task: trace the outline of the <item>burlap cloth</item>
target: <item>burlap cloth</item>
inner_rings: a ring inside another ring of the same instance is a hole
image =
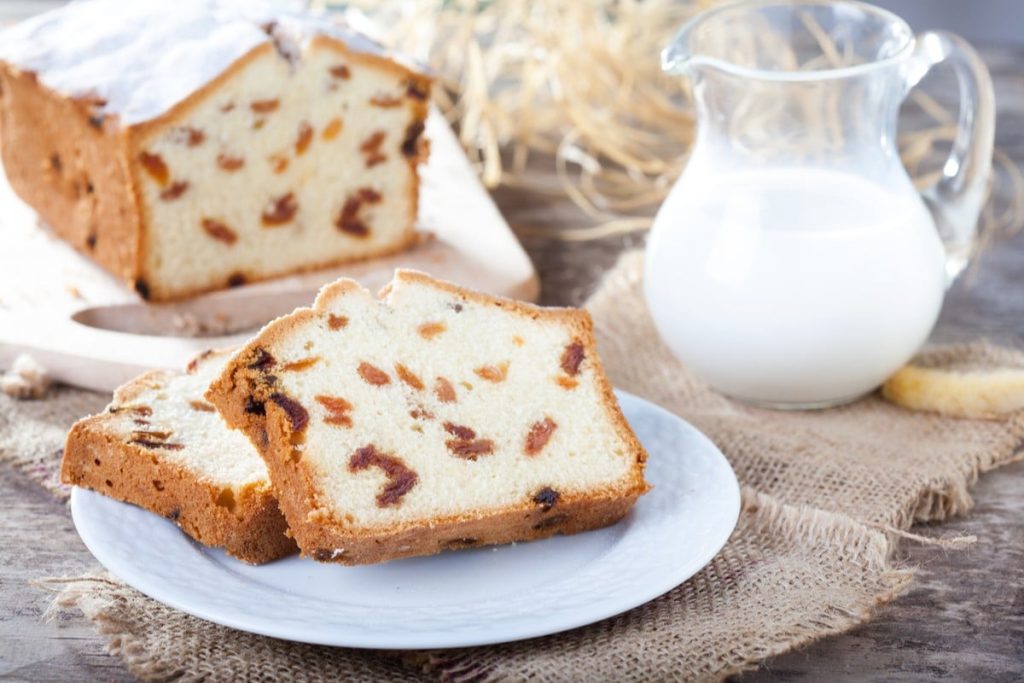
[[[775,413],[744,407],[713,393],[689,375],[658,341],[640,295],[640,255],[627,254],[587,305],[595,319],[602,357],[614,384],[675,411],[707,433],[727,455],[744,487],[743,509],[737,529],[722,552],[702,572],[664,596],[620,616],[567,633],[510,644],[453,651],[393,653],[307,646],[229,630],[164,607],[105,574],[49,581],[60,589],[53,610],[80,609],[96,626],[136,675],[152,680],[278,680],[320,681],[356,679],[483,681],[542,680],[714,680],[755,666],[759,660],[821,637],[846,630],[869,618],[874,608],[898,595],[911,581],[912,571],[892,565],[892,550],[899,533],[916,521],[939,521],[970,508],[969,486],[979,473],[1015,459],[1024,436],[1024,413],[993,421],[959,420],[905,411],[873,396],[844,408],[808,413]],[[0,404],[0,456],[62,493],[54,478],[64,432],[76,417],[101,408],[107,397],[64,389],[49,401],[16,403],[5,399]],[[1024,355],[981,343],[929,352],[932,364],[1024,365]]]

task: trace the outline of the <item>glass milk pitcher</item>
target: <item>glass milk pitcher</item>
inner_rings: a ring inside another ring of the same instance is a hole
[[[662,55],[664,70],[689,76],[699,124],[688,164],[657,215],[648,244],[644,277],[645,295],[658,330],[670,349],[698,376],[723,393],[755,404],[786,408],[823,407],[848,402],[876,388],[920,348],[935,323],[946,288],[968,261],[990,171],[994,128],[994,101],[990,77],[976,53],[960,38],[939,32],[914,36],[907,24],[895,15],[858,1],[738,2],[705,12],[684,26]],[[902,165],[895,143],[898,111],[902,100],[933,66],[948,60],[959,80],[961,100],[957,132],[939,180],[919,194]]]

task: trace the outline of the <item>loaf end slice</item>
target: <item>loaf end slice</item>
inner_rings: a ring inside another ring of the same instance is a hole
[[[623,417],[597,355],[591,321],[584,311],[544,308],[476,293],[413,271],[398,271],[379,301],[351,280],[341,280],[323,289],[313,306],[272,322],[231,361],[206,395],[231,426],[245,431],[263,456],[286,518],[302,552],[318,560],[362,564],[467,547],[538,539],[603,527],[621,519],[648,487],[642,474],[647,455]]]
[[[159,371],[148,372],[118,389],[105,413],[82,419],[73,426],[67,438],[61,472],[63,483],[88,488],[125,502],[135,504],[175,522],[185,533],[202,544],[224,548],[229,555],[256,565],[296,552],[295,542],[286,535],[287,526],[272,493],[265,466],[247,438],[227,428],[214,408],[202,398],[211,378],[219,374],[229,354],[210,352],[194,360],[186,373]]]

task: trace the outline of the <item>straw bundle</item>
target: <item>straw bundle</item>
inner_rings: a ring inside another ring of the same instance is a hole
[[[346,2],[312,1],[345,8],[351,20],[354,11],[363,11],[376,27],[387,27],[380,39],[432,65],[443,87],[435,89],[437,102],[459,131],[462,142],[487,186],[512,185],[543,193],[565,193],[593,220],[591,226],[562,230],[550,236],[574,241],[646,229],[654,212],[683,168],[695,125],[692,102],[683,79],[663,75],[657,55],[683,22],[716,3],[712,0],[352,0]],[[919,91],[912,96],[931,123],[900,138],[900,148],[905,164],[921,185],[929,181],[954,130],[954,115]],[[1007,198],[1001,207],[988,203],[983,218],[987,233],[1018,229],[1024,222],[1024,179],[1015,165],[997,151],[994,184],[1009,183],[998,195]],[[820,27],[808,26],[821,45],[821,60],[838,63],[843,57]],[[536,181],[546,174],[524,173],[531,164],[556,172],[558,186]]]

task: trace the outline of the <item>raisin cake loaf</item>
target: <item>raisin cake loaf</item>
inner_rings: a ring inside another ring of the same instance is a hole
[[[0,149],[10,185],[57,233],[150,300],[168,300],[257,280],[397,251],[413,243],[419,184],[417,166],[428,150],[422,137],[431,81],[413,65],[333,21],[286,2],[255,0],[79,0],[0,32]]]
[[[192,361],[187,373],[152,371],[119,388],[106,412],[77,422],[68,435],[60,477],[64,483],[90,488],[114,498],[144,507],[177,523],[190,536],[203,544],[222,547],[230,554],[249,563],[263,563],[296,551],[294,542],[286,536],[287,526],[272,493],[264,464],[250,442],[237,431],[228,430],[213,406],[202,398],[212,378],[220,374],[229,354],[210,352]]]
[[[535,539],[593,529],[617,522],[647,488],[643,475],[646,453],[623,418],[596,353],[590,317],[583,311],[541,308],[475,293],[412,271],[398,271],[379,301],[352,280],[341,280],[323,289],[312,307],[273,321],[232,360],[207,394],[231,427],[243,429],[262,453],[289,527],[303,553],[318,560],[356,565],[473,546]]]

